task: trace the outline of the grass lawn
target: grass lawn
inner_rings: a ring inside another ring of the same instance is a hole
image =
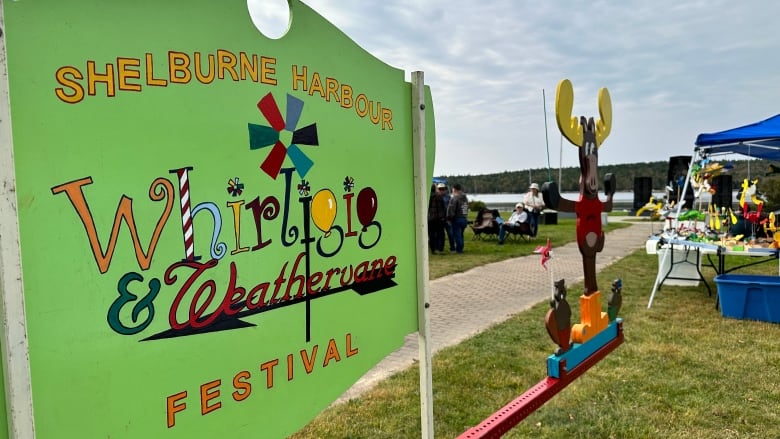
[[[537,237],[528,242],[519,239],[508,241],[503,245],[498,245],[495,237],[480,239],[474,239],[473,231],[468,226],[465,232],[465,238],[464,253],[460,254],[445,252],[430,255],[429,266],[429,279],[435,279],[446,275],[465,271],[474,267],[515,257],[530,255],[538,245],[545,244],[549,237],[554,248],[575,240],[575,219],[559,219],[558,224],[552,225],[539,224]],[[611,222],[603,229],[607,232],[628,225],[615,222]],[[501,212],[502,218],[509,218],[509,212]],[[470,220],[474,220],[475,215],[472,211]],[[444,249],[448,249],[447,243]]]
[[[780,438],[780,325],[721,317],[703,284],[696,287],[664,286],[657,294],[651,309],[646,308],[657,270],[657,258],[640,250],[599,272],[599,282],[605,284],[623,275],[623,308],[620,314],[624,321],[625,343],[503,437],[515,438]],[[554,350],[542,321],[549,305],[542,303],[455,346],[439,351],[433,358],[435,437],[453,438],[484,419],[545,377],[545,358]],[[294,438],[420,438],[419,368],[412,367],[385,380],[359,398],[324,411]],[[776,262],[747,268],[743,273],[777,274]],[[578,321],[578,304],[570,295],[574,314],[571,320]],[[478,244],[469,241],[466,248],[477,254]],[[713,269],[702,269],[712,286]],[[494,250],[525,253],[526,243],[513,250]],[[452,260],[464,255],[443,255],[441,259]],[[486,258],[495,258],[495,252],[485,249]],[[572,285],[568,291],[581,291],[582,285]]]

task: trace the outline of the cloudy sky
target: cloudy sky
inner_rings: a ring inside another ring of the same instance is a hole
[[[664,0],[582,1],[470,0],[303,0],[373,55],[407,72],[423,71],[434,98],[437,140],[436,175],[481,174],[535,168],[578,166],[576,148],[561,138],[555,121],[554,104],[556,85],[563,78],[571,79],[574,90],[574,114],[598,117],[597,90],[605,86],[612,95],[613,130],[599,151],[602,165],[666,160],[673,155],[691,155],[696,135],[748,124],[780,113],[780,33],[777,29],[780,2],[768,1],[757,2]],[[286,0],[249,0],[250,10],[260,22],[273,23],[274,16],[287,14]],[[546,96],[547,122],[546,137],[543,89]]]

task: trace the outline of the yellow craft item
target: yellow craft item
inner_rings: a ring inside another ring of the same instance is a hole
[[[738,219],[731,208],[729,208],[728,213],[729,213],[729,217],[732,225],[737,223]]]

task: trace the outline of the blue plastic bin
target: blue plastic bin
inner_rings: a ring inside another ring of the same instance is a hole
[[[721,311],[723,316],[738,319],[749,319],[776,323],[780,323],[780,276],[733,274],[717,275],[714,279],[717,286]]]

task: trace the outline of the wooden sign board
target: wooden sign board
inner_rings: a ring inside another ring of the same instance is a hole
[[[3,235],[2,289],[5,316],[3,362],[9,423],[22,425],[29,414],[37,438],[98,438],[283,437],[299,429],[389,353],[401,346],[405,335],[417,331],[417,275],[420,266],[416,238],[412,103],[412,85],[404,80],[404,72],[377,60],[301,1],[290,0],[291,28],[280,40],[264,37],[253,25],[244,0],[211,0],[115,2],[38,0],[3,3],[6,85],[2,126],[3,231],[18,229],[18,235]],[[435,141],[430,93],[426,90],[426,130],[429,182]]]

